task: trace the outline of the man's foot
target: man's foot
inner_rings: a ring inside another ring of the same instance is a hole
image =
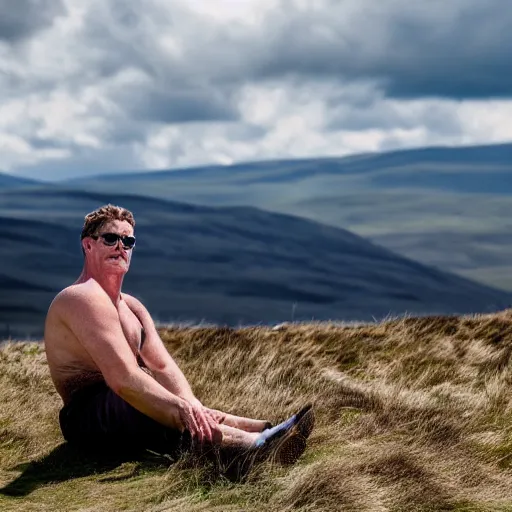
[[[285,465],[290,465],[296,462],[306,448],[306,441],[304,437],[297,432],[292,428],[285,431],[281,431],[266,439],[263,444],[244,449],[240,449],[229,452],[224,452],[222,457],[224,464],[221,464],[221,471],[230,481],[239,482],[245,481],[255,465],[268,461],[273,463],[278,462]]]
[[[312,404],[308,404],[299,411],[296,415],[296,421],[297,429],[306,440],[311,434],[315,424],[315,417],[313,409]]]
[[[314,412],[311,404],[308,404],[294,415],[294,425],[293,430],[290,435],[283,440],[276,453],[276,460],[285,465],[290,465],[296,462],[305,450],[307,438],[311,435],[315,422]]]
[[[269,426],[262,431],[263,436],[260,436],[260,440],[270,437],[271,435],[280,430],[284,430],[292,426],[296,426],[297,430],[306,440],[310,435],[314,427],[315,419],[312,404],[308,404],[288,419],[274,427],[268,422]]]
[[[280,439],[272,449],[269,457],[272,462],[276,462],[285,465],[293,465],[300,457],[304,452],[307,446],[306,438],[294,429],[293,429]]]
[[[315,418],[311,403],[285,421],[274,427],[263,432],[256,442],[256,446],[260,447],[266,458],[270,457],[274,460],[286,465],[292,465],[302,454],[306,448],[306,441],[314,428]]]
[[[254,465],[268,460],[286,465],[293,465],[306,450],[306,441],[314,427],[315,419],[312,405],[308,404],[290,418],[276,426],[266,430],[260,435],[254,446],[245,449],[239,448],[223,449],[218,460],[221,471],[225,477],[232,481],[243,482],[248,476]]]

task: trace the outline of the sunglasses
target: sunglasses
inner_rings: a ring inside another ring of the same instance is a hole
[[[119,239],[125,249],[131,249],[135,246],[136,238],[133,236],[120,235],[116,233],[103,233],[98,235],[91,235],[91,239],[92,238],[96,240],[100,237],[103,239],[103,243],[108,246],[113,246],[117,245]]]

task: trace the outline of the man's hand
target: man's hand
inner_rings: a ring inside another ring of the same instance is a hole
[[[194,397],[187,400],[191,403],[198,405],[196,406],[202,407],[205,413],[206,414],[211,417],[213,421],[217,424],[223,424],[226,418],[226,414],[220,411],[206,407],[196,398]]]
[[[196,399],[190,401],[182,400],[179,408],[180,418],[185,428],[190,431],[193,440],[197,441],[201,444],[206,443],[219,444],[222,440],[222,434],[219,428],[218,423],[212,414]]]
[[[205,409],[209,415],[213,418],[216,423],[220,424],[224,423],[224,422],[226,418],[226,414],[220,411],[213,409],[212,409],[205,407]]]

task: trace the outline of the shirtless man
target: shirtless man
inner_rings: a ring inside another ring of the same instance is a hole
[[[146,308],[139,300],[121,291],[123,279],[129,268],[135,245],[134,227],[135,223],[132,213],[121,207],[106,205],[86,215],[81,235],[84,267],[76,282],[59,293],[50,305],[45,326],[45,346],[51,377],[64,404],[59,416],[60,425],[65,439],[71,442],[94,447],[115,445],[129,448],[148,448],[158,452],[176,455],[197,447],[238,448],[257,454],[268,453],[273,445],[287,446],[287,462],[293,462],[305,450],[305,441],[313,426],[312,410],[308,406],[281,424],[272,428],[266,421],[239,417],[205,407],[194,394],[187,380],[165,347]]]

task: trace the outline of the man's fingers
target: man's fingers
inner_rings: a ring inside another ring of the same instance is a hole
[[[198,433],[198,439],[201,444],[205,442],[205,438],[207,438],[207,434],[205,431],[201,418],[198,418],[196,413],[195,417]]]
[[[200,426],[196,418],[195,412],[192,406],[188,406],[186,414],[186,419],[187,427],[193,439],[196,439],[199,443],[203,443],[203,434],[201,430]]]
[[[208,412],[215,422],[220,424],[224,423],[224,422],[226,418],[226,414],[222,413],[218,411],[213,410],[209,410]]]
[[[226,414],[214,409],[205,408],[208,414],[213,418],[216,423],[224,423],[224,422],[226,418]]]
[[[192,402],[188,404],[186,411],[187,421],[187,426],[194,440],[202,444],[206,442],[216,444],[221,442],[223,437],[219,427],[218,416],[217,411],[206,408],[199,403]],[[223,417],[219,419],[225,419]]]
[[[219,424],[214,414],[213,415],[210,409],[204,408],[203,411],[203,415],[205,422],[206,427],[205,428],[209,429],[208,441],[214,444],[219,444],[222,440],[222,433],[219,428]]]
[[[209,417],[211,433],[212,433],[212,443],[215,444],[219,444],[221,443],[223,438],[223,434],[219,424],[214,418]]]
[[[206,415],[202,407],[196,407],[192,404],[189,409],[191,417],[193,421],[193,427],[196,432],[192,432],[193,438],[195,435],[200,443],[208,442],[212,442],[212,433],[210,425]]]
[[[210,426],[211,427],[217,424],[217,421],[215,417],[209,410],[205,409],[205,416]]]
[[[200,426],[204,435],[204,440],[211,442],[212,440],[212,432],[211,427],[207,418],[206,414],[203,413],[203,411],[198,411]]]

